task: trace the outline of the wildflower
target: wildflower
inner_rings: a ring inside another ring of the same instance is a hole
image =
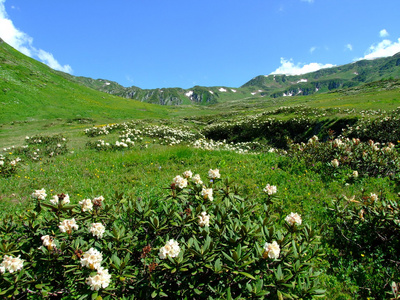
[[[273,195],[273,194],[277,193],[277,188],[276,186],[272,186],[269,184],[267,184],[265,188],[262,190],[269,195]]]
[[[288,224],[292,226],[295,225],[301,225],[302,221],[301,216],[299,214],[291,212],[288,216],[286,216],[285,220]]]
[[[97,270],[97,274],[93,276],[89,276],[86,280],[86,284],[90,285],[91,290],[96,290],[97,292],[100,288],[104,288],[108,287],[111,281],[111,274],[109,274],[108,269],[105,269],[101,267]]]
[[[371,193],[370,195],[370,199],[373,201],[377,201],[378,200],[378,196],[374,193]]]
[[[162,259],[166,259],[168,255],[169,256],[172,258],[178,256],[180,252],[180,250],[179,243],[173,239],[170,239],[165,245],[164,247],[160,248],[159,254],[159,258]]]
[[[209,178],[213,179],[220,178],[220,176],[219,169],[215,169],[215,170],[210,169],[208,172],[208,174]]]
[[[185,188],[187,185],[187,179],[183,178],[179,175],[178,175],[173,179],[173,183],[181,189]]]
[[[198,222],[201,227],[205,227],[204,226],[208,227],[209,225],[210,216],[204,211],[197,217],[199,217],[199,221]]]
[[[99,207],[101,206],[104,201],[104,197],[102,196],[100,196],[93,199],[93,205]]]
[[[337,167],[339,166],[339,161],[336,159],[335,159],[331,161],[332,166],[336,168]]]
[[[192,177],[192,178],[195,183],[195,184],[199,184],[200,185],[204,183],[202,181],[199,174],[197,174]]]
[[[90,230],[91,233],[98,238],[102,238],[103,235],[105,231],[105,228],[102,223],[92,223]]]
[[[32,193],[32,197],[37,199],[40,200],[44,200],[47,196],[45,189],[42,188],[41,190],[36,190],[34,191],[36,192]]]
[[[93,208],[93,204],[91,200],[89,199],[85,199],[81,201],[79,201],[79,203],[81,206],[81,208],[83,212],[87,211],[91,211]]]
[[[358,171],[354,171],[353,170],[352,177],[357,178],[358,178],[358,175],[359,177]]]
[[[90,248],[88,251],[84,252],[81,258],[81,265],[85,267],[85,266],[91,269],[95,269],[98,270],[102,261],[102,253],[98,251],[98,250],[94,248]]]
[[[61,202],[62,205],[68,204],[70,203],[70,199],[68,194],[64,194],[62,193],[60,194],[54,195],[52,199],[50,201],[53,205],[57,205]]]
[[[189,170],[187,172],[186,170],[183,174],[184,177],[187,178],[192,178],[193,173]]]
[[[278,258],[280,253],[280,249],[279,244],[275,241],[271,242],[273,243],[265,243],[264,248],[263,258],[267,258],[268,257],[272,259],[276,259]]]
[[[20,254],[18,257],[14,257],[6,255],[4,255],[3,261],[0,266],[1,273],[3,273],[7,270],[11,273],[21,270],[23,268],[23,264],[24,260],[22,259],[20,259]]]
[[[46,236],[42,236],[41,239],[43,241],[43,245],[49,249],[47,250],[51,250],[55,248],[56,248],[54,241],[49,235],[44,235]]]
[[[75,218],[71,218],[73,219],[67,219],[61,222],[60,221],[59,228],[61,232],[68,232],[66,233],[71,234],[73,229],[77,230],[79,226],[76,223]]]
[[[211,201],[213,201],[213,189],[211,188],[207,188],[203,187],[201,194],[205,200],[207,199]]]

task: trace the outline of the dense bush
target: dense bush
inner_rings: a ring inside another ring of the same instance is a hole
[[[397,294],[390,290],[399,281],[400,273],[399,251],[400,247],[400,214],[399,199],[386,199],[384,195],[364,192],[360,196],[348,198],[344,196],[335,199],[328,208],[328,215],[329,225],[331,229],[330,234],[326,236],[329,246],[333,250],[329,259],[331,263],[331,271],[336,274],[342,274],[354,281],[359,288],[357,294],[364,299],[371,297],[375,299],[387,299],[389,293]]]
[[[167,297],[173,299],[230,299],[259,298],[278,299],[298,297],[305,299],[323,295],[324,291],[318,288],[318,262],[321,255],[320,236],[295,213],[285,216],[279,215],[275,196],[278,189],[274,186],[267,185],[259,199],[246,199],[239,196],[237,187],[227,179],[223,182],[219,179],[219,169],[209,171],[208,178],[203,183],[200,176],[189,171],[175,177],[167,190],[169,194],[162,200],[129,199],[118,193],[113,200],[100,197],[83,200],[72,206],[68,194],[56,194],[49,201],[45,190],[36,190],[33,194],[32,208],[22,215],[4,217],[0,223],[0,255],[2,256],[0,290],[0,295],[18,298],[42,298],[56,296],[61,298],[124,299],[146,299]]]

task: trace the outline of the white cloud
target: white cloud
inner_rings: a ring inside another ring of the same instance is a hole
[[[379,37],[385,38],[383,37],[388,37],[389,35],[389,34],[386,29],[382,29],[379,34],[381,36]]]
[[[292,59],[288,60],[281,58],[281,66],[278,68],[273,72],[270,74],[276,74],[295,75],[299,75],[308,73],[320,70],[320,69],[333,67],[335,65],[329,64],[312,63],[306,64],[302,64],[300,63],[294,64]]]
[[[311,47],[309,51],[311,52],[309,53],[312,53],[318,48],[314,47]]]
[[[303,2],[313,3],[315,1],[313,0],[300,0]]]
[[[41,49],[37,49],[32,45],[34,39],[14,26],[13,22],[8,17],[4,4],[6,0],[0,0],[0,37],[7,43],[19,51],[28,56],[39,59],[50,67],[54,69],[69,73],[72,73],[72,68],[68,65],[63,66],[56,60],[52,54]]]
[[[347,44],[345,47],[346,49],[352,51],[353,50],[353,46],[351,44]]]
[[[361,58],[355,60],[368,59],[374,59],[384,57],[392,56],[397,53],[400,52],[400,38],[395,42],[390,41],[392,40],[385,39],[380,42],[380,43],[370,46],[363,58]]]

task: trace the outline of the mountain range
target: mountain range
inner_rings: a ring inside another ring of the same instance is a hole
[[[190,89],[174,88],[142,89],[135,86],[125,87],[115,82],[105,79],[94,79],[86,77],[76,76],[53,70],[42,64],[18,52],[0,39],[0,72],[1,76],[0,87],[5,96],[12,86],[24,86],[25,92],[32,92],[39,87],[44,87],[53,82],[58,88],[62,85],[70,86],[74,83],[85,87],[111,95],[153,104],[168,105],[207,105],[240,99],[290,97],[333,91],[338,89],[349,88],[384,79],[400,79],[400,53],[388,57],[371,60],[362,60],[340,66],[332,67],[301,75],[262,75],[255,77],[239,87],[233,87],[217,86],[211,87],[195,86]],[[51,80],[55,75],[60,80]],[[25,72],[30,75],[24,76]]]

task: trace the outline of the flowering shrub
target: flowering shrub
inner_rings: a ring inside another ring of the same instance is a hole
[[[294,213],[290,217],[276,214],[273,198],[276,193],[259,195],[264,201],[243,198],[238,193],[239,188],[227,179],[221,179],[222,175],[218,169],[209,169],[208,180],[201,180],[200,175],[187,171],[171,179],[167,195],[162,199],[130,199],[117,192],[113,200],[102,197],[81,200],[78,205],[64,193],[49,197],[44,189],[33,191],[32,208],[19,218],[8,216],[0,220],[0,257],[4,261],[1,265],[0,295],[21,298],[30,296],[40,298],[48,297],[94,299],[100,296],[104,299],[120,299],[124,297],[142,299],[167,297],[173,299],[216,298],[308,298],[325,294],[318,286],[318,257],[322,255],[319,236],[300,216]]]
[[[343,170],[349,173],[349,177],[354,179],[360,176],[390,177],[399,179],[400,165],[400,155],[393,143],[383,144],[372,141],[364,142],[356,138],[338,138],[334,139],[331,133],[331,138],[325,142],[320,142],[316,136],[312,137],[307,143],[298,143],[300,144],[291,143],[288,152],[288,156],[304,161],[310,168],[315,166],[320,167],[325,174],[326,168],[331,169],[330,173],[334,175]]]
[[[16,173],[20,165],[20,163],[21,159],[18,157],[13,159],[8,155],[3,156],[3,155],[0,154],[0,176],[4,177],[8,177]]]
[[[384,195],[363,192],[358,196],[347,197],[343,196],[334,200],[328,208],[328,215],[331,232],[326,238],[329,243],[335,250],[330,258],[332,272],[347,273],[350,278],[355,281],[360,288],[358,292],[359,296],[364,299],[371,297],[375,299],[387,299],[388,295],[381,291],[391,292],[391,282],[398,282],[400,275],[400,265],[398,261],[400,245],[400,214],[399,199],[386,199]]]

